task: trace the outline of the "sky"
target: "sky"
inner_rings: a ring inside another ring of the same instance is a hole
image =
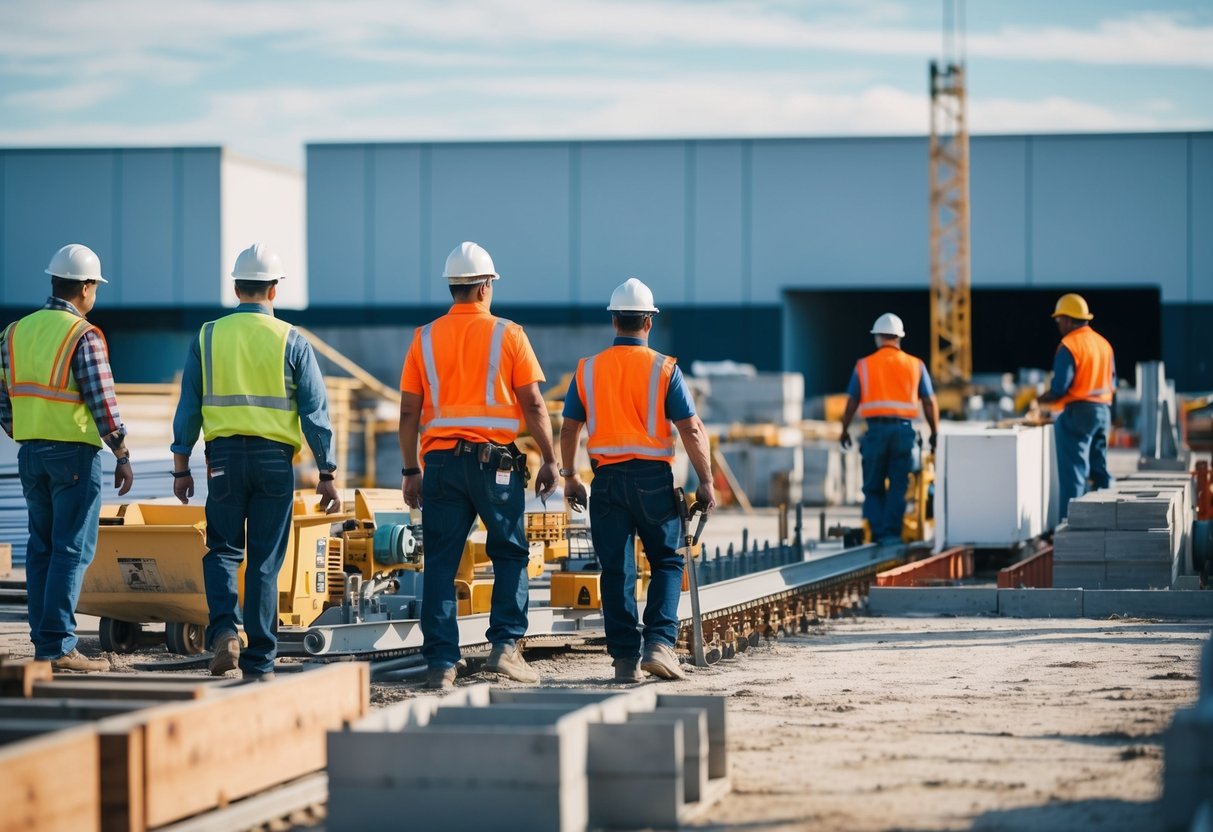
[[[924,134],[928,128],[928,61],[944,54],[941,0],[298,0],[0,0],[0,146],[223,145],[243,155],[302,169],[305,143],[318,141],[666,138]],[[1213,0],[966,0],[964,47],[949,50],[967,65],[972,133],[999,133],[1213,129]]]

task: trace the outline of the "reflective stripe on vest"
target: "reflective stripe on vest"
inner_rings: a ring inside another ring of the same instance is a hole
[[[81,339],[90,331],[101,332],[84,318],[65,310],[42,309],[10,325],[3,334],[7,346],[9,366],[6,378],[13,414],[13,437],[17,442],[38,439],[90,444],[100,448],[102,443],[93,418],[85,403],[71,368],[72,361]]]
[[[1068,349],[1074,361],[1075,369],[1074,378],[1066,394],[1059,399],[1057,406],[1062,407],[1072,402],[1087,402],[1111,404],[1113,396],[1114,358],[1111,346],[1105,338],[1087,325],[1073,330],[1063,337],[1061,344]]]
[[[649,354],[649,365],[645,376],[643,425],[628,420],[636,414],[625,410],[607,411],[621,403],[612,396],[609,401],[600,400],[596,391],[597,381],[603,370],[599,361],[610,365],[607,380],[629,406],[641,396],[627,397],[628,386],[638,383],[624,374],[629,370],[635,372],[641,368],[633,365],[625,367],[623,363],[630,357],[627,353],[613,354],[614,350],[632,351],[639,348],[626,346],[612,348],[582,361],[578,371],[579,387],[584,400],[588,433],[587,449],[593,459],[608,464],[638,458],[672,461],[675,449],[669,421],[664,418],[664,401],[675,360],[643,347]]]
[[[894,347],[886,346],[859,361],[857,365],[861,390],[859,413],[866,418],[872,417],[917,418],[919,407],[919,389],[922,369],[920,360]]]
[[[421,432],[434,428],[457,428],[518,431],[521,425],[517,418],[502,416],[492,416],[487,413],[488,408],[509,407],[514,405],[498,403],[497,392],[504,338],[509,320],[498,318],[494,322],[486,364],[486,376],[483,408],[475,406],[458,406],[444,405],[441,397],[439,376],[433,341],[432,322],[421,328],[420,337],[423,363],[427,380],[431,417],[422,421]],[[451,411],[469,409],[483,412],[469,414],[455,414]]]
[[[206,441],[226,436],[259,436],[289,445],[298,450],[302,445],[296,401],[292,395],[293,379],[287,378],[286,353],[292,326],[269,315],[255,312],[236,312],[219,320],[204,324],[199,335],[203,387],[202,398],[203,435]]]

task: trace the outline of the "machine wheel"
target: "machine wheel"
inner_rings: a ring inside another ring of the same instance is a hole
[[[196,655],[204,651],[205,643],[205,628],[201,625],[177,622],[167,622],[165,626],[165,643],[169,652],[179,655]]]
[[[109,652],[126,653],[132,653],[138,647],[142,630],[142,624],[102,617],[99,622],[98,634],[102,650]]]

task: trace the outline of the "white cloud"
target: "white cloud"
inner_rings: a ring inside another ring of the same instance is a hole
[[[113,81],[89,81],[76,84],[71,84],[45,89],[35,89],[10,94],[4,98],[4,105],[20,108],[27,108],[52,113],[68,112],[90,107],[112,98],[121,91],[123,85]]]

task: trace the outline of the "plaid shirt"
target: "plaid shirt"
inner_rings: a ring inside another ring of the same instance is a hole
[[[105,342],[98,331],[90,330],[80,339],[72,358],[72,371],[84,401],[96,424],[100,435],[111,449],[121,448],[127,432],[120,419],[113,387],[113,381]],[[8,389],[7,378],[9,366],[8,339],[0,339],[0,426],[11,437],[13,433],[13,411]],[[83,317],[70,302],[51,296],[42,308],[64,311]]]

